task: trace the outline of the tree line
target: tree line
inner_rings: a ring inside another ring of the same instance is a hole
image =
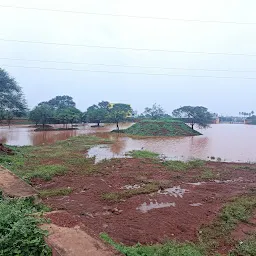
[[[89,107],[86,112],[83,112],[76,107],[76,104],[71,96],[66,95],[62,96],[57,96],[52,99],[40,103],[29,112],[26,101],[21,88],[17,83],[15,79],[11,77],[6,71],[0,68],[0,121],[6,119],[9,123],[15,117],[19,117],[26,116],[37,125],[42,125],[44,129],[46,124],[62,124],[67,130],[69,125],[82,122],[95,123],[97,127],[102,123],[115,123],[119,131],[119,122],[132,121],[144,119],[151,119],[176,118],[191,124],[193,130],[195,124],[201,127],[206,128],[217,115],[209,112],[207,108],[200,106],[193,107],[191,106],[185,106],[177,109],[172,112],[172,116],[166,113],[164,109],[159,105],[155,104],[151,107],[146,107],[143,113],[139,114],[128,104],[120,103],[114,104],[107,101],[102,101]]]

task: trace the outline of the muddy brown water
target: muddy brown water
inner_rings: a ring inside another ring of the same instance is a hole
[[[12,145],[35,145],[50,144],[60,140],[64,140],[76,135],[87,134],[95,134],[103,138],[111,139],[114,143],[111,145],[100,145],[89,149],[88,156],[96,156],[96,161],[112,158],[126,157],[125,155],[128,151],[144,149],[162,154],[171,159],[186,160],[193,158],[209,159],[213,156],[215,161],[220,157],[222,161],[239,162],[256,162],[256,154],[255,150],[256,144],[256,126],[237,124],[220,124],[212,125],[210,129],[200,130],[203,136],[185,137],[163,137],[145,138],[141,139],[129,137],[121,134],[113,134],[109,133],[116,126],[111,124],[100,128],[91,128],[90,125],[79,126],[79,130],[67,131],[33,132],[34,128],[30,128],[26,126],[5,127],[0,127],[0,142]],[[132,125],[127,123],[120,126],[124,129]]]

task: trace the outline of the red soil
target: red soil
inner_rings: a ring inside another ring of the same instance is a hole
[[[175,239],[179,241],[197,241],[200,227],[213,221],[224,204],[235,196],[252,192],[256,185],[256,178],[255,171],[237,169],[238,164],[214,163],[207,163],[206,167],[212,171],[217,176],[213,180],[200,184],[191,184],[202,180],[201,175],[204,170],[195,170],[177,172],[168,170],[162,165],[153,163],[149,160],[129,159],[118,159],[100,165],[101,172],[91,176],[79,175],[70,173],[64,176],[56,177],[51,181],[47,182],[39,180],[33,181],[35,187],[42,189],[47,189],[69,187],[73,188],[73,192],[68,196],[61,196],[48,198],[43,201],[55,210],[66,210],[70,216],[54,214],[49,216],[53,222],[59,225],[70,226],[76,225],[78,220],[88,229],[90,234],[97,236],[102,232],[108,233],[114,240],[129,245],[133,245],[137,243],[151,243],[162,242],[168,239]],[[122,192],[125,185],[143,184],[156,181],[164,188],[179,186],[186,191],[182,197],[154,193],[134,196],[120,202],[111,202],[103,199],[101,194],[112,192]],[[166,208],[154,209],[144,213],[136,209],[144,203],[150,204],[155,202],[162,203],[175,203],[175,207],[171,206]]]

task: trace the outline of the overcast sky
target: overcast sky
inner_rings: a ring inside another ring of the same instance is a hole
[[[102,100],[113,102],[129,103],[140,112],[146,107],[156,103],[160,104],[170,113],[174,109],[183,105],[202,105],[219,114],[237,114],[241,111],[256,111],[255,99],[256,91],[256,0],[250,0],[141,0],[46,0],[42,1],[26,0],[0,0],[0,63],[0,67],[5,68],[16,80],[22,86],[30,108],[57,95],[71,95],[81,110],[85,110],[89,106]],[[32,10],[2,7],[3,5],[45,9],[53,9],[74,11],[74,13]],[[123,48],[161,50],[165,51],[151,51],[87,47],[84,45]],[[75,12],[118,14],[125,16],[109,16],[81,14]],[[55,44],[42,44],[14,42],[15,41],[36,41]],[[147,19],[127,17],[128,16],[156,17],[169,19]],[[222,22],[192,22],[187,20],[216,21]],[[87,71],[107,71],[111,73]],[[204,71],[218,69],[223,71]],[[200,54],[187,52],[205,52]],[[22,67],[40,67],[40,69]],[[211,53],[227,53],[225,54],[209,54]],[[140,66],[138,67],[122,67],[124,66]]]

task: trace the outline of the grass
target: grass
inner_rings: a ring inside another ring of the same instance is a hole
[[[147,194],[154,192],[159,190],[159,184],[157,183],[149,183],[144,186],[137,189],[125,190],[118,192],[103,193],[102,195],[102,199],[109,201],[117,202],[123,200],[130,198],[136,195]]]
[[[70,171],[85,174],[90,174],[98,171],[97,167],[94,164],[94,158],[87,158],[82,154],[85,154],[89,148],[95,145],[104,143],[105,144],[112,143],[108,140],[102,139],[95,136],[77,136],[64,141],[60,141],[52,145],[17,147],[10,147],[16,154],[12,156],[4,155],[0,155],[0,164],[2,165],[23,179],[29,181],[33,178],[40,178],[46,180],[50,180],[55,176],[62,175]]]
[[[110,238],[107,234],[103,233],[100,236],[105,242],[111,245],[118,251],[127,256],[171,256],[169,255],[178,256],[203,256],[205,255],[203,250],[195,245],[191,243],[184,243],[182,244],[174,242],[168,242],[162,245],[161,244],[157,245],[152,245],[144,246],[139,244],[135,246],[127,246],[120,244],[117,243]]]
[[[73,189],[71,188],[57,188],[59,189],[55,189],[41,190],[39,193],[39,194],[41,198],[45,198],[57,196],[63,196],[71,194],[73,191]]]
[[[147,158],[152,159],[157,159],[159,156],[159,154],[154,152],[143,150],[135,150],[128,152],[127,155],[132,157],[133,158],[138,158],[143,159]]]
[[[256,254],[256,232],[255,234],[251,236],[236,247],[234,251],[230,253],[230,256],[255,256]]]
[[[223,241],[229,244],[233,242],[230,237],[230,233],[235,229],[236,225],[240,222],[248,222],[253,213],[256,208],[256,196],[243,196],[236,198],[231,202],[226,205],[221,211],[217,219],[211,224],[202,227],[200,237],[201,242],[210,250],[214,250],[218,248],[220,241],[223,243]]]
[[[256,171],[256,166],[254,165],[250,165],[252,166],[249,165],[247,166],[235,166],[234,169],[239,170],[245,170],[252,171]]]
[[[168,161],[163,162],[163,165],[167,167],[167,169],[175,171],[184,171],[186,170],[200,168],[204,166],[205,165],[205,161],[201,160],[192,160],[187,162],[172,160]]]
[[[132,135],[143,136],[190,136],[201,135],[200,133],[192,129],[187,125],[184,123],[180,121],[174,120],[168,120],[165,119],[161,120],[152,120],[142,121],[133,125],[127,129],[122,131],[124,133]]]
[[[208,179],[209,180],[216,178],[216,174],[210,169],[206,169],[208,168],[204,169],[202,174],[200,176],[201,179],[206,180]]]
[[[68,170],[68,168],[64,166],[60,165],[43,165],[36,168],[30,172],[26,172],[28,173],[24,176],[22,177],[26,180],[30,180],[33,178],[40,178],[47,181],[52,179],[54,176],[61,175],[65,174]]]
[[[41,218],[32,216],[37,213],[43,209],[38,206],[34,205],[32,199],[0,199],[0,256],[33,256],[37,255],[44,256],[48,256],[52,255],[49,247],[45,243],[44,239],[46,232],[38,228],[38,225],[46,221]]]

